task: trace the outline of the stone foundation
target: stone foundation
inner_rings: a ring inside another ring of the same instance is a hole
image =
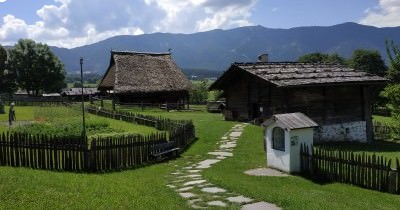
[[[353,122],[348,122],[344,123],[327,125],[323,125],[318,128],[315,129],[314,135],[314,139],[316,142],[341,141],[354,141],[366,143],[367,142],[366,123],[365,121],[357,121]]]

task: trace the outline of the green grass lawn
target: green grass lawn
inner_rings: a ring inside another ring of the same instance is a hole
[[[22,121],[33,122],[37,122],[45,123],[47,126],[37,126],[27,125],[28,132],[33,129],[35,131],[29,133],[44,133],[53,134],[56,132],[60,133],[80,135],[82,119],[80,110],[63,107],[46,107],[16,106],[15,110],[17,118],[15,125]],[[86,127],[88,136],[91,137],[119,134],[139,134],[146,135],[151,133],[160,132],[154,128],[130,123],[118,120],[111,119],[86,113]],[[8,121],[8,114],[0,114],[0,133],[9,130]],[[73,125],[67,127],[66,125]],[[25,131],[27,129],[21,129]]]
[[[383,124],[391,125],[395,125],[397,124],[396,120],[391,117],[384,116],[374,115],[373,118],[373,120],[379,122]]]
[[[237,122],[228,122],[223,120],[221,114],[213,114],[197,111],[167,112],[160,110],[146,110],[142,113],[174,119],[193,119],[198,140],[176,160],[131,170],[106,174],[98,174],[68,173],[7,167],[0,167],[0,209],[121,209],[189,209],[187,201],[182,198],[173,190],[165,186],[170,180],[170,175],[176,168],[195,157],[199,159],[208,157],[207,152],[217,148],[217,141]],[[225,159],[204,172],[204,176],[213,183],[238,193],[261,200],[272,202],[286,209],[397,209],[400,205],[399,195],[394,195],[367,190],[343,184],[333,183],[319,184],[297,176],[283,178],[261,177],[254,177],[243,174],[245,170],[265,166],[266,162],[263,147],[262,129],[255,126],[249,125],[238,142],[238,146],[234,151],[234,157]],[[33,119],[28,107],[16,107],[25,109],[26,120]],[[110,124],[118,128],[122,127],[122,121],[114,120]],[[17,118],[19,112],[25,112],[17,109]]]
[[[22,168],[0,167],[0,209],[66,209],[175,209],[189,209],[187,201],[182,198],[174,191],[166,187],[169,175],[174,169],[175,165],[181,164],[189,159],[194,155],[203,156],[208,151],[216,147],[216,141],[236,123],[230,122],[225,122],[221,115],[198,112],[161,112],[150,113],[146,112],[143,114],[161,115],[173,119],[193,119],[196,127],[196,135],[199,139],[179,159],[159,164],[121,172],[117,172],[106,174],[87,174],[67,173],[37,170]]]
[[[332,183],[315,183],[307,179],[298,176],[284,177],[256,177],[247,175],[242,172],[247,170],[266,166],[265,153],[263,147],[262,129],[255,126],[249,125],[244,132],[238,141],[238,144],[234,151],[234,156],[214,165],[214,167],[205,170],[204,174],[205,178],[213,183],[238,193],[249,196],[261,201],[266,201],[274,203],[286,209],[385,209],[398,209],[400,205],[400,196],[368,190],[346,184]]]
[[[332,145],[336,146],[341,149],[339,150],[348,151],[352,151],[357,154],[360,154],[365,153],[370,155],[374,154],[378,156],[382,156],[392,160],[392,166],[394,169],[395,165],[395,161],[397,157],[400,161],[400,142],[392,141],[376,141],[370,144],[351,142],[344,142],[332,143]]]

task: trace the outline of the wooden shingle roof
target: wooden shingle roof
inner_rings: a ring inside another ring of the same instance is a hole
[[[239,70],[244,71],[271,83],[279,87],[313,86],[333,84],[345,84],[354,83],[359,84],[363,83],[372,84],[379,84],[387,82],[388,80],[382,77],[362,71],[358,71],[349,67],[343,65],[311,63],[287,62],[258,62],[254,63],[234,63],[225,74],[229,74],[229,72]],[[211,89],[219,89],[224,79],[224,74],[211,87]]]
[[[296,129],[307,128],[318,127],[318,124],[314,121],[304,114],[299,112],[294,113],[278,114],[271,116],[273,117],[265,121],[262,125],[266,127],[270,125],[275,122],[281,127],[287,129],[291,130]]]
[[[112,51],[111,56],[110,65],[99,86],[99,89],[108,90],[114,90],[114,93],[144,93],[170,91],[189,91],[191,87],[191,83],[190,82],[178,67],[172,59],[170,53],[154,53],[132,52],[124,52]]]

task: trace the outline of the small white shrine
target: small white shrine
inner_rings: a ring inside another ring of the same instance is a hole
[[[288,113],[286,114],[276,114],[262,124],[265,129],[265,134],[267,162],[268,167],[277,169],[285,172],[292,173],[300,172],[301,168],[300,161],[300,145],[305,144],[311,146],[313,143],[313,136],[314,128],[319,125],[303,113]]]

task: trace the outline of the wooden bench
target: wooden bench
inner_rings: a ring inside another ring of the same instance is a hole
[[[178,152],[180,148],[175,146],[174,142],[165,142],[167,143],[156,144],[151,146],[151,156],[157,159],[161,159],[174,157],[178,156]]]

